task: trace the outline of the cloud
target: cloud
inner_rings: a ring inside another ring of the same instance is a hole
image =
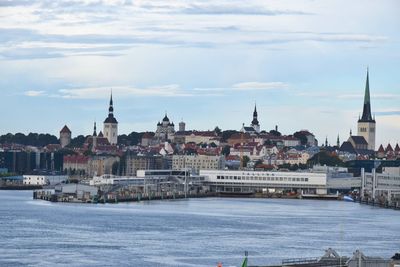
[[[388,99],[390,100],[400,98],[400,94],[380,93],[382,94],[371,94],[371,98],[374,99]],[[341,95],[337,95],[336,98],[343,99],[360,99],[364,97],[364,94],[343,94]]]
[[[188,97],[194,95],[188,91],[184,90],[178,85],[174,84],[169,84],[171,85],[156,86],[144,88],[140,88],[127,86],[98,87],[86,88],[64,89],[59,90],[59,94],[55,96],[57,97],[75,99],[97,99],[108,98],[112,87],[113,93],[121,97],[148,96],[159,97]]]
[[[25,91],[24,94],[25,96],[34,97],[43,96],[45,92],[46,91],[40,91],[32,90],[28,90],[30,91]]]
[[[232,89],[237,90],[262,90],[281,89],[286,89],[290,86],[286,83],[282,82],[243,82],[241,83],[237,83],[232,86]]]
[[[301,12],[303,11],[285,10],[273,10],[267,9],[261,6],[253,6],[241,4],[242,5],[223,4],[225,5],[205,4],[192,4],[187,7],[182,9],[181,12],[186,14],[195,15],[248,15],[267,16],[290,15],[311,15],[311,13]]]
[[[9,7],[24,6],[33,5],[34,3],[34,1],[24,0],[0,0],[0,7]]]
[[[232,85],[228,87],[222,87],[200,88],[194,88],[193,91],[206,92],[206,91],[211,92],[238,91],[243,91],[264,90],[270,90],[281,89],[285,89],[289,88],[289,84],[282,82],[240,82],[242,83],[237,83]]]
[[[383,110],[379,110],[373,113],[376,114],[378,116],[396,116],[400,115],[400,109],[387,109]]]

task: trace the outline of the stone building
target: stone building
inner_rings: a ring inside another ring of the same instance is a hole
[[[66,124],[61,130],[60,133],[60,143],[62,148],[66,147],[67,146],[71,143],[71,134],[72,134],[69,128],[68,128]]]
[[[113,111],[114,113],[113,105],[113,101],[112,94],[111,94],[109,106],[109,113],[107,118],[105,119],[104,124],[103,134],[108,140],[111,145],[116,145],[118,141],[118,122],[114,116]]]
[[[171,123],[166,113],[161,123],[159,121],[157,124],[157,129],[155,133],[155,139],[159,142],[164,142],[169,140],[172,141],[174,140],[175,131],[174,124],[172,121]]]

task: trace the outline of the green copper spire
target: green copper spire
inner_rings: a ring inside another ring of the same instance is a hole
[[[361,122],[372,122],[374,121],[371,114],[370,94],[369,85],[369,72],[367,67],[367,74],[364,99],[363,111],[361,119],[358,120]]]

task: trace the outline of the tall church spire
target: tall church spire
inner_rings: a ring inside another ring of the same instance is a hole
[[[370,92],[369,85],[369,72],[367,67],[367,73],[365,90],[364,99],[363,111],[361,119],[359,119],[359,122],[373,122],[374,120],[371,114]]]
[[[111,92],[110,100],[109,107],[109,115],[112,114],[113,114],[113,105],[112,90]]]
[[[256,103],[255,105],[253,115],[253,119],[251,123],[252,126],[258,126],[259,124],[258,119],[258,115],[256,107]]]
[[[93,135],[94,137],[97,136],[96,123],[95,121],[94,124],[94,128]]]

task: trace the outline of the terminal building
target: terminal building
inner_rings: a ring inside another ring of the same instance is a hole
[[[225,170],[200,170],[200,176],[204,176],[204,182],[209,186],[211,191],[218,192],[225,192],[242,193],[258,191],[266,191],[270,192],[283,191],[300,191],[304,194],[313,194],[322,195],[327,194],[327,182],[329,173],[316,171],[314,172],[296,172],[254,171],[241,170],[237,171]]]

